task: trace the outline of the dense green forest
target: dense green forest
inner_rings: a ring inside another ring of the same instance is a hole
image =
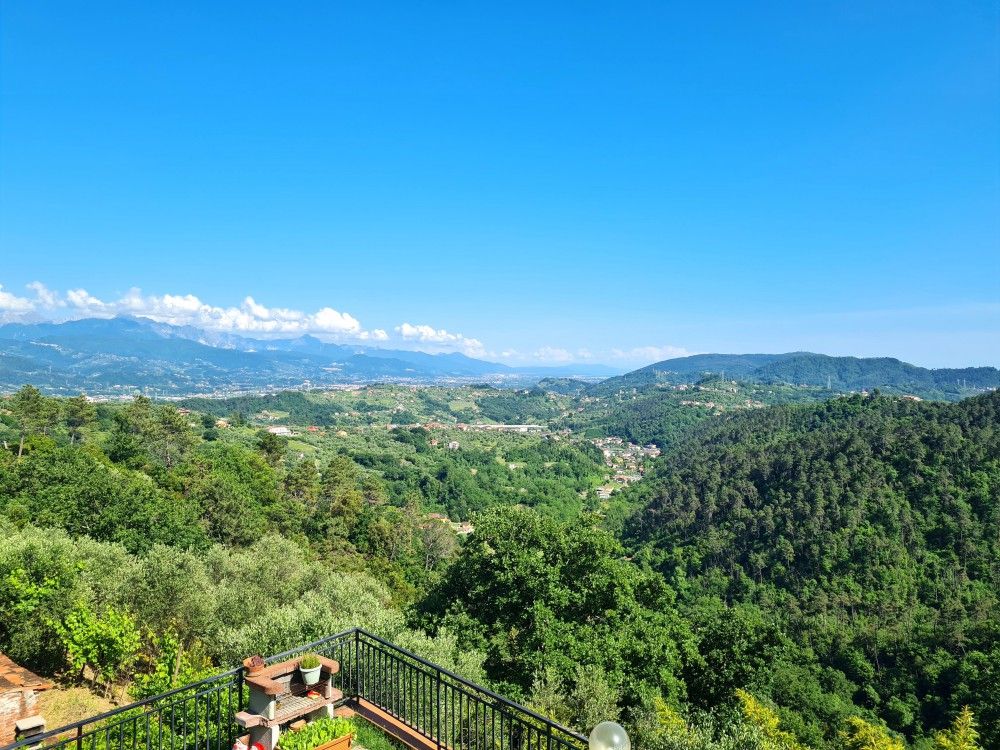
[[[651,414],[646,427],[672,446],[646,478],[621,495],[616,514],[603,515],[591,492],[605,468],[583,433],[614,434],[618,402],[531,390],[378,388],[329,394],[282,394],[265,401],[190,402],[184,409],[139,397],[121,405],[46,398],[28,386],[0,404],[0,650],[42,673],[142,697],[230,665],[250,652],[274,653],[356,622],[583,731],[606,717],[623,721],[641,749],[977,747],[998,748],[996,696],[1000,690],[997,601],[1000,393],[948,405],[874,396],[796,405],[746,405],[744,388],[709,381],[682,400],[710,399],[722,408],[691,406]],[[542,435],[459,432],[452,427],[386,429],[405,412],[422,421],[466,414],[483,421],[546,421]],[[475,526],[465,537],[431,513],[442,512]],[[277,421],[297,427],[288,439],[259,428]]]
[[[983,736],[993,747],[1000,739],[996,697],[1000,681],[1000,393],[949,405],[873,396],[835,399],[817,406],[776,408],[736,415],[706,426],[668,456],[650,480],[634,489],[633,501],[645,505],[630,522],[629,535],[643,557],[678,586],[690,611],[698,613],[706,597],[748,615],[743,626],[733,619],[723,626],[769,655],[765,669],[747,669],[741,681],[776,700],[788,722],[812,740],[861,705],[912,738],[968,704],[990,729]],[[747,662],[742,653],[722,650],[716,657],[718,666]],[[706,695],[691,695],[696,703],[711,704],[719,688],[708,685]]]

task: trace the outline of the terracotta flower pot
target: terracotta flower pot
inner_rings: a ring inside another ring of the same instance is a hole
[[[264,659],[258,655],[254,655],[243,660],[243,665],[247,670],[249,674],[254,674],[259,672],[264,669],[266,665]]]

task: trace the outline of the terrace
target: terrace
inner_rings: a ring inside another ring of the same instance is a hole
[[[7,745],[0,750],[229,750],[241,739],[253,750],[272,750],[279,736],[291,722],[327,714],[356,715],[412,750],[585,750],[589,739],[493,692],[362,629],[354,628],[266,659],[91,718]],[[305,690],[296,676],[298,658],[309,652],[321,656],[322,675],[315,689]]]

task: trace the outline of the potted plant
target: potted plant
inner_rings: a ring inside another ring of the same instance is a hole
[[[280,737],[277,750],[349,750],[352,740],[356,733],[355,725],[350,719],[339,717],[334,718],[322,717],[307,724],[299,730],[283,732]]]
[[[320,657],[316,654],[310,653],[302,656],[299,663],[299,667],[303,681],[305,685],[314,685],[319,681],[322,664]]]
[[[243,664],[249,674],[256,674],[265,668],[265,660],[259,655],[254,655],[244,659]]]

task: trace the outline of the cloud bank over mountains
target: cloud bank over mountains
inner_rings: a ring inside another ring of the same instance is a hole
[[[34,312],[36,317],[60,320],[84,317],[112,317],[118,315],[132,315],[174,325],[189,325],[209,330],[263,335],[320,334],[359,340],[387,340],[388,334],[382,329],[367,330],[350,314],[326,306],[312,313],[286,308],[269,308],[247,295],[239,306],[222,307],[206,303],[194,295],[144,295],[139,288],[133,288],[117,300],[101,300],[82,288],[67,290],[64,294],[51,290],[40,282],[32,282],[27,288],[34,293],[34,297],[20,297],[0,287],[0,312],[6,319],[23,318]]]
[[[403,322],[392,328],[393,335],[383,328],[367,328],[352,314],[326,306],[312,312],[280,307],[267,307],[248,295],[238,306],[220,306],[209,304],[193,294],[145,294],[136,286],[117,299],[103,300],[80,287],[57,292],[38,280],[26,285],[29,294],[19,295],[0,286],[0,322],[64,321],[85,318],[107,318],[123,315],[139,317],[176,326],[190,326],[206,330],[267,338],[291,337],[309,334],[328,341],[377,343],[391,342],[434,352],[456,351],[477,358],[486,357],[514,362],[533,362],[551,364],[610,361],[649,362],[670,357],[686,356],[694,352],[672,346],[652,346],[597,352],[584,348],[571,349],[555,346],[543,346],[526,353],[512,348],[493,352],[478,338],[426,324]]]

